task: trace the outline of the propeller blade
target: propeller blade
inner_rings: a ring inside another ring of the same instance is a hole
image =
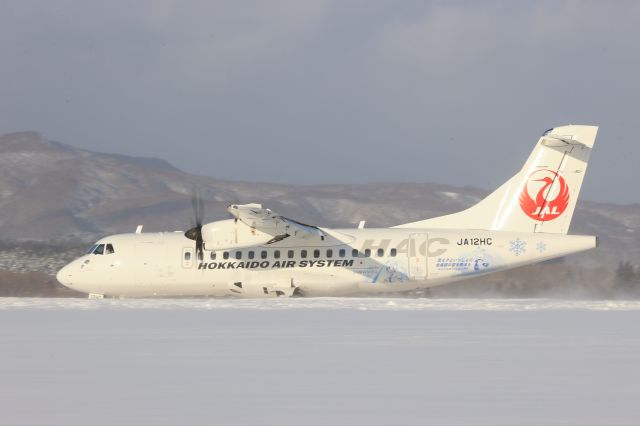
[[[203,221],[204,213],[204,204],[199,192],[194,192],[191,198],[192,207],[193,209],[195,226],[201,226]]]
[[[191,202],[193,211],[193,224],[196,225],[184,233],[185,237],[195,241],[195,247],[198,259],[202,260],[204,256],[204,245],[202,235],[202,229],[204,214],[204,203],[198,192],[194,191],[194,192],[191,198]]]

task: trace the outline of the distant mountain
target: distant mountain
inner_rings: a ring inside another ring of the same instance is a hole
[[[188,229],[192,220],[190,197],[197,190],[206,201],[207,220],[215,220],[228,217],[225,208],[231,202],[258,202],[298,220],[324,226],[353,226],[361,220],[367,220],[367,226],[389,226],[462,210],[484,197],[488,191],[467,187],[463,188],[431,183],[375,183],[356,185],[288,185],[229,181],[188,174],[162,160],[93,152],[47,140],[33,131],[0,135],[0,239],[37,240],[45,241],[77,239],[90,240],[106,234],[134,231],[137,224],[145,224],[145,231]],[[618,205],[583,201],[578,204],[571,233],[600,235],[602,244],[600,249],[576,258],[581,262],[614,264],[621,260],[640,261],[640,205]]]

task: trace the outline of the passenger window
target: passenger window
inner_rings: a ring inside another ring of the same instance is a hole
[[[254,259],[255,255],[254,251],[249,251],[248,254],[248,258],[250,259]]]
[[[394,248],[393,247],[390,251],[390,255],[391,257],[395,257],[397,253],[397,250]]]
[[[111,254],[115,253],[115,252],[114,248],[112,244],[107,244],[105,254]]]
[[[93,253],[96,255],[103,255],[104,253],[104,244],[101,244],[97,246]]]
[[[216,252],[213,252],[213,250],[210,254],[210,260],[216,260]]]
[[[235,258],[238,260],[242,259],[242,252],[240,251],[236,251],[235,254]]]
[[[326,257],[329,258],[331,258],[333,255],[333,251],[331,249],[327,249],[326,253]]]
[[[371,250],[369,249],[365,249],[365,251],[364,256],[366,257],[370,257],[371,255]]]
[[[301,258],[306,258],[307,256],[307,250],[301,250]]]
[[[313,252],[314,259],[315,258],[319,258],[320,256],[320,250],[316,249]]]
[[[229,259],[229,252],[225,252],[227,251],[223,252],[223,259],[225,260]]]
[[[287,256],[289,259],[294,258],[294,250],[288,250],[287,255]]]
[[[191,252],[187,251],[185,252],[184,253],[184,260],[186,261],[190,261],[191,259]]]
[[[262,251],[261,252],[261,259],[266,259],[267,257],[267,252],[268,251],[264,250]]]
[[[275,250],[274,253],[274,257],[275,259],[279,259],[280,257],[280,252],[279,250]]]
[[[352,257],[358,257],[358,251],[357,249],[353,249],[352,252]]]
[[[339,257],[344,258],[346,254],[346,250],[344,249],[340,249],[339,252]]]
[[[384,249],[380,248],[377,251],[377,256],[379,257],[383,257],[384,255]]]

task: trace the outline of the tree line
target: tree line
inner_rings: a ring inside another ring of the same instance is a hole
[[[621,296],[634,297],[640,297],[640,268],[629,261],[623,261],[625,262],[620,262],[615,273],[614,284],[614,288],[616,293]]]

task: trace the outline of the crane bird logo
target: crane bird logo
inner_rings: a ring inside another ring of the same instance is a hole
[[[570,193],[568,186],[562,176],[554,171],[544,169],[538,170],[530,174],[526,182],[520,195],[519,202],[524,213],[532,219],[542,221],[549,221],[557,218],[565,211],[569,203]],[[530,196],[535,193],[535,197]]]

